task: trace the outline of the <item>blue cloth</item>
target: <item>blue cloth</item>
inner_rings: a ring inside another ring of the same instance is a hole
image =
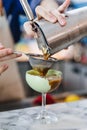
[[[86,6],[87,6],[87,0],[71,0],[72,6],[75,10],[75,8],[80,8]]]
[[[21,34],[20,26],[19,19],[20,14],[21,14],[25,15],[22,7],[19,0],[3,0],[3,5],[5,9],[7,17],[9,17],[11,15],[12,16],[10,22],[10,26],[13,37],[15,42],[18,42],[20,38]],[[40,5],[41,0],[28,0],[29,3],[34,14],[35,15],[36,15],[35,12],[35,8],[39,3]]]
[[[87,6],[87,0],[78,0],[80,1],[76,0],[71,0],[72,4],[71,5],[73,9],[81,8],[82,7]],[[79,41],[84,44],[87,44],[87,37],[86,37],[82,39]]]

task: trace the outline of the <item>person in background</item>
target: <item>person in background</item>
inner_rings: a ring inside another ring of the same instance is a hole
[[[48,21],[53,22],[51,23],[59,22],[60,26],[65,26],[67,24],[66,21],[64,13],[66,11],[69,6],[71,1],[69,0],[65,0],[59,7],[59,4],[57,4],[61,1],[53,0],[42,0],[41,5],[38,5],[36,8],[36,12],[38,19],[44,18],[45,19]],[[81,59],[81,49],[82,49],[80,45],[81,44],[77,44],[69,46],[67,49],[64,49],[54,55],[54,56],[60,60],[66,60],[75,59],[76,61],[80,61]],[[24,26],[25,30],[29,36],[30,36],[34,37],[35,35],[33,31],[32,30],[31,26],[29,22],[25,22]],[[76,53],[75,49],[76,50],[78,51]],[[76,49],[77,47],[79,49]]]
[[[5,9],[6,14],[9,21],[12,34],[15,42],[18,42],[20,39],[21,34],[20,25],[19,19],[20,15],[25,15],[25,14],[22,7],[20,3],[20,0],[1,0],[0,1],[2,1],[3,5],[3,6]],[[48,4],[46,6],[50,9],[52,9],[52,6],[57,8],[58,6],[57,2],[55,1],[57,0],[49,0],[51,1],[47,0],[49,1],[41,0],[27,0],[34,14],[35,17],[36,15],[35,9],[38,5],[42,5],[42,2],[44,7],[44,2]],[[53,19],[52,17],[51,21]],[[50,5],[49,3],[50,1]],[[64,20],[63,22],[65,22]],[[61,24],[63,24],[62,22]],[[60,23],[60,20],[59,21]]]
[[[3,6],[5,9],[6,14],[10,24],[10,27],[14,41],[16,44],[20,39],[21,34],[20,23],[20,19],[19,21],[20,15],[25,15],[25,14],[22,7],[20,3],[20,0],[2,0],[3,4]],[[35,7],[40,4],[41,0],[28,0],[29,3],[34,14],[35,15],[36,15],[35,11]]]
[[[14,51],[10,48],[5,48],[0,42],[0,62],[12,59],[22,56],[21,55],[20,53],[14,53]],[[8,65],[6,64],[4,64],[0,66],[0,75],[6,70],[8,69]]]
[[[60,6],[59,7],[60,0],[57,3],[57,0],[36,0],[38,1],[34,0],[28,0],[30,6],[35,16],[36,16],[36,13],[38,18],[38,19],[43,18],[44,18],[49,21],[53,23],[57,22],[57,21],[59,22],[61,26],[65,26],[66,24],[66,22],[64,14],[65,10],[67,9],[70,4],[70,0],[65,0],[65,2]],[[6,13],[9,20],[9,16],[10,18],[10,25],[12,34],[15,42],[18,42],[20,39],[21,33],[19,20],[19,16],[20,14],[24,14],[24,12],[19,0],[3,0],[3,5],[6,11]],[[58,53],[57,54],[58,59],[63,59],[68,60],[73,58],[74,56],[74,51],[73,51],[76,48],[73,45],[71,46],[67,49],[65,49],[61,51]],[[31,28],[28,22],[26,22],[24,28],[25,26],[25,29],[28,34],[28,35],[33,37],[33,31],[32,33]],[[35,9],[36,7],[36,11],[35,13]],[[11,14],[11,18],[10,16]]]
[[[65,26],[67,24],[66,21],[64,13],[69,6],[70,4],[70,0],[65,0],[64,3],[59,6],[58,2],[55,0],[42,0],[41,5],[38,5],[36,8],[36,12],[38,19],[44,18],[45,19],[48,21],[53,22],[51,23],[59,22],[60,26]],[[74,54],[73,55],[73,51],[74,47],[72,46],[71,46],[67,49],[65,49],[57,53],[57,54],[54,56],[60,60],[68,60],[72,58]],[[35,35],[33,31],[32,32],[32,28],[29,22],[25,22],[24,25],[25,30],[30,37],[34,37]]]
[[[48,21],[53,22],[51,23],[59,22],[60,26],[65,26],[66,24],[66,20],[64,14],[64,12],[68,7],[70,3],[70,0],[65,0],[65,1],[60,7],[58,4],[56,1],[57,0],[42,0],[41,5],[38,5],[35,10],[36,10],[36,12],[38,20],[42,18],[46,19]],[[25,22],[24,25],[25,30],[28,34],[30,36],[34,37],[35,35],[33,31],[32,32],[32,28],[29,22]],[[49,3],[50,1],[50,5]]]
[[[42,18],[42,17],[51,22],[54,23],[58,21],[59,22],[61,26],[65,26],[66,24],[65,15],[64,17],[64,12],[68,7],[70,4],[70,0],[65,0],[65,1],[60,7],[59,5],[60,1],[57,2],[56,0],[28,0],[30,6],[35,16],[36,16],[37,13],[38,19]],[[20,39],[21,34],[19,18],[20,14],[21,14],[25,15],[22,7],[19,0],[3,0],[3,5],[5,9],[7,17],[10,23],[10,26],[14,41],[16,44]],[[57,56],[60,59],[69,59],[74,56],[73,55],[72,53],[71,53],[74,47],[72,46],[68,48],[68,52],[67,50],[63,50],[58,53]],[[33,37],[33,31],[32,33],[29,25],[29,23],[25,25],[25,29],[28,33],[31,37],[31,34]],[[35,10],[36,7],[36,12]],[[68,55],[69,57],[66,56]],[[69,55],[68,53],[69,51]]]

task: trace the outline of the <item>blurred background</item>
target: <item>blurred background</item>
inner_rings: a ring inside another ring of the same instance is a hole
[[[57,63],[58,69],[62,71],[63,75],[63,80],[59,88],[53,92],[49,94],[47,94],[47,104],[50,104],[58,102],[63,102],[74,101],[82,99],[87,97],[87,37],[86,37],[80,41],[77,42],[75,46],[76,50],[80,53],[80,59],[79,63],[76,57],[68,61],[60,61]],[[34,106],[42,104],[41,103],[41,99],[40,94],[32,90],[27,84],[25,79],[25,75],[26,71],[31,69],[29,62],[21,61],[7,61],[9,65],[9,69],[0,77],[0,111],[7,110],[21,108]],[[38,53],[38,49],[36,41],[27,35],[24,30],[23,25],[25,21],[28,21],[27,17],[26,17],[22,8],[20,4],[19,0],[0,0],[0,15],[0,42],[2,42],[6,47],[10,47],[17,51],[25,52],[26,53],[31,52],[34,50],[35,53]],[[69,10],[75,9],[80,7],[87,6],[87,0],[71,0],[71,3],[68,9]],[[40,5],[40,0],[34,1],[36,0],[28,0],[29,3],[36,18],[35,9],[35,8],[39,3]],[[58,0],[58,1],[60,5],[63,1],[62,0]]]

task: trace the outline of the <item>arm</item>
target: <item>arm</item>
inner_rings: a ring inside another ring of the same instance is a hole
[[[42,4],[36,7],[36,11],[38,18],[39,19],[44,18],[49,21],[53,23],[58,22],[59,22],[61,26],[65,26],[66,24],[66,20],[64,14],[65,11],[68,7],[70,3],[70,0],[65,0],[65,1],[61,6],[57,6],[59,5],[55,2],[57,1],[51,0],[44,0],[40,3]],[[74,51],[75,47],[72,45],[71,47],[70,45],[68,49],[65,49],[55,54],[54,57],[58,58],[60,60],[69,60],[74,58]],[[30,26],[29,22],[26,22],[24,25],[25,30],[29,36],[34,37],[35,35],[35,34],[32,30],[31,26]],[[50,5],[49,3],[50,1]]]

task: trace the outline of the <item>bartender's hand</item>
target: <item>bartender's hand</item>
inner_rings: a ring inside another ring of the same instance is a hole
[[[59,22],[60,26],[64,26],[68,23],[66,23],[66,19],[64,13],[66,9],[67,9],[70,4],[70,0],[65,0],[65,2],[60,6],[58,6],[58,3],[54,0],[43,0],[41,4],[42,5],[37,6],[36,9],[37,18],[39,19],[43,18],[50,22],[55,23],[55,22]],[[74,49],[75,51],[75,46],[73,45],[71,46],[70,46],[66,49],[64,49],[54,55],[54,57],[60,60],[66,60],[75,59],[76,56],[74,56],[75,52]],[[31,28],[30,22],[25,22],[24,26],[26,33],[27,31],[28,36],[33,37],[35,37],[35,34],[32,30],[32,26]],[[77,60],[79,60],[78,58]]]
[[[76,62],[80,62],[81,60],[81,58],[83,51],[82,47],[80,43],[75,43],[75,44],[70,46],[66,49],[64,49],[53,55],[53,57],[57,58],[59,60],[67,60],[65,61],[69,60],[72,60],[73,58]]]
[[[22,56],[21,55],[20,53],[14,53],[12,49],[10,48],[5,48],[0,42],[0,62],[12,59]],[[0,76],[6,69],[7,71],[8,65],[7,64],[4,64],[0,66]]]
[[[54,0],[43,0],[41,4],[42,5],[37,6],[36,9],[37,18],[39,19],[43,18],[50,22],[55,23],[55,22],[59,22],[59,23],[61,26],[65,26],[66,25],[66,21],[65,17],[64,12],[68,7],[70,3],[70,0],[65,0],[65,2],[60,6],[58,6],[58,3]],[[31,28],[30,22],[25,22],[24,25],[25,30],[27,33],[29,37],[35,37],[35,34],[33,30],[32,32],[32,26]]]

